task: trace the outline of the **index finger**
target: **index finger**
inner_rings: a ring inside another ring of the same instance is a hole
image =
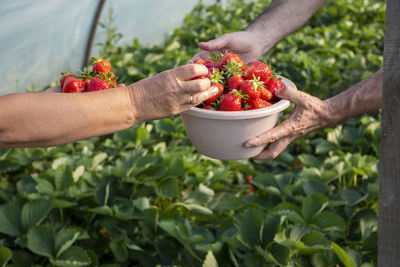
[[[258,146],[269,143],[274,142],[284,137],[290,136],[293,131],[293,126],[289,119],[284,121],[279,125],[267,131],[260,135],[245,142],[244,146],[247,147],[253,147]]]
[[[177,78],[184,81],[198,76],[207,75],[208,73],[208,69],[204,65],[198,64],[188,64],[179,67],[175,69]]]

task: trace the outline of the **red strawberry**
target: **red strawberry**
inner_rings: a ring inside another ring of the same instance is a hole
[[[228,81],[228,92],[230,92],[235,89],[239,90],[244,81],[240,76],[236,75],[234,76],[232,76]]]
[[[242,92],[244,94],[248,96],[247,102],[250,102],[255,99],[259,98],[261,94],[261,90],[263,82],[261,82],[260,83],[259,78],[255,78],[252,80],[244,80],[243,84],[241,85],[240,89]]]
[[[196,64],[200,64],[205,65],[206,62],[202,59],[201,58],[197,58],[194,62]]]
[[[91,80],[92,79],[84,79],[82,80],[85,84],[85,88],[86,90],[88,86]]]
[[[110,88],[108,81],[101,79],[97,77],[94,77],[90,82],[88,88],[87,87],[87,92],[97,91],[106,89]]]
[[[261,91],[260,98],[267,101],[271,100],[273,98],[273,94],[267,89],[265,87],[261,87]]]
[[[100,75],[100,73],[103,73],[105,75],[110,72],[111,72],[111,64],[109,61],[102,59],[94,59],[93,65],[94,64],[92,68],[94,72]]]
[[[237,54],[231,53],[226,53],[219,59],[220,68],[222,68],[230,62],[233,63],[233,61],[239,64],[239,66],[244,66],[244,63]]]
[[[245,179],[247,184],[250,184],[253,180],[253,176],[249,175],[245,177],[247,178]]]
[[[263,63],[258,61],[254,62],[253,61],[250,65],[245,68],[245,79],[251,79],[254,77],[259,77],[262,82],[266,83],[271,76],[272,75],[272,71],[269,65]]]
[[[61,80],[60,81],[60,85],[62,89],[65,82],[65,80],[69,77],[73,76],[71,73],[67,72],[65,73],[61,73],[62,77],[63,76]]]
[[[211,97],[204,101],[204,103],[209,105],[215,102],[223,92],[224,90],[224,86],[222,84],[218,83],[211,83],[211,86],[216,86],[218,89],[218,93],[215,95]]]
[[[206,76],[202,75],[204,76],[199,76],[191,78],[190,80],[194,80],[207,78],[207,76]]]
[[[201,108],[204,109],[211,110],[212,108],[212,106],[210,105],[205,105]]]
[[[280,79],[273,77],[266,83],[265,87],[275,96],[275,91],[284,87],[284,86]]]
[[[249,111],[251,109],[258,109],[270,106],[271,104],[272,106],[272,104],[260,98],[258,98],[256,99],[251,101],[250,104],[249,109],[248,107]]]
[[[212,60],[206,60],[204,65],[208,68],[219,68],[219,64],[215,62]]]
[[[218,110],[221,111],[239,111],[243,110],[241,106],[242,102],[242,97],[238,94],[233,92],[229,93],[223,95],[220,106],[219,106]]]
[[[85,82],[73,76],[71,76],[66,79],[65,80],[63,84],[63,92],[66,93],[72,93],[81,92],[85,91]]]

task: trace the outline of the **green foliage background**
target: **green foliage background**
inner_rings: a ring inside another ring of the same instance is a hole
[[[380,133],[380,112],[350,120],[339,126],[311,133],[294,141],[279,158],[266,161],[219,161],[197,154],[187,137],[179,116],[145,123],[117,133],[58,147],[0,150],[0,241],[0,265],[12,266],[218,266],[375,266],[377,258],[378,164]],[[373,73],[382,66],[385,11],[385,3],[377,0],[330,1],[301,29],[287,38],[261,58],[273,65],[277,72],[296,82],[298,88],[321,98],[332,96]],[[184,64],[198,51],[197,43],[243,28],[266,8],[270,1],[246,1],[232,0],[230,4],[206,6],[200,3],[186,18],[182,27],[174,32],[162,46],[142,47],[137,39],[127,46],[114,46],[120,34],[108,21],[104,25],[108,30],[108,38],[102,46],[101,54],[110,60],[121,81],[129,84],[150,75]],[[258,190],[252,193],[244,180],[249,175],[254,177],[252,184]],[[281,117],[289,116],[290,109]]]

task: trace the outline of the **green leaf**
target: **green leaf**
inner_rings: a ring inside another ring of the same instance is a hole
[[[311,223],[317,225],[321,230],[326,231],[345,231],[346,229],[346,225],[342,217],[341,217],[335,213],[329,211],[325,211],[317,215],[312,219]]]
[[[35,253],[39,255],[51,258],[55,255],[55,235],[54,231],[50,228],[45,226],[36,226],[32,228],[28,231],[27,238],[27,245],[30,250]]]
[[[340,192],[340,197],[344,200],[348,202],[348,205],[352,206],[357,204],[365,199],[357,190],[357,189],[349,187],[345,187],[347,188],[343,188]]]
[[[82,248],[73,246],[69,248],[55,260],[51,259],[50,260],[51,263],[57,266],[66,267],[72,267],[87,266],[92,263],[88,253],[84,250]]]
[[[88,211],[93,213],[105,215],[109,215],[112,216],[113,214],[113,213],[112,209],[108,206],[98,206],[100,207],[93,208],[89,208]]]
[[[21,211],[19,207],[12,203],[11,203],[0,206],[0,232],[11,236],[17,236],[21,234]]]
[[[133,205],[137,208],[142,211],[147,209],[150,208],[150,203],[149,198],[145,197],[141,197],[139,198],[138,198],[133,201]]]
[[[12,262],[18,266],[33,266],[33,265],[35,262],[33,255],[34,254],[29,253],[26,251],[22,250],[18,250],[14,249],[13,252],[12,258]]]
[[[39,200],[34,200],[27,203],[23,206],[22,211],[21,219],[22,221],[22,227],[24,231],[28,231],[32,226],[39,224],[42,220],[46,218],[51,209],[51,203],[49,200],[41,199]]]
[[[55,241],[55,246],[56,258],[57,258],[69,248],[70,248],[75,241],[76,241],[80,234],[81,233],[77,230],[72,228],[64,228],[66,229],[62,229],[56,234]]]
[[[235,222],[237,228],[239,232],[240,239],[248,246],[253,247],[260,244],[260,233],[262,229],[262,226],[264,222],[264,217],[263,213],[256,209],[248,209],[238,216],[236,217]]]
[[[57,175],[55,178],[55,186],[56,190],[61,191],[68,189],[74,182],[72,169],[68,164],[64,169],[61,175]]]
[[[171,197],[169,198],[177,197],[179,193],[179,187],[177,179],[173,178],[168,178],[170,179],[165,179],[162,181],[160,183],[156,188],[158,194],[163,197]]]
[[[51,206],[54,208],[66,208],[71,207],[76,205],[75,203],[62,199],[53,198],[50,202],[51,202]]]
[[[340,260],[345,266],[346,267],[357,267],[357,266],[348,254],[339,246],[334,242],[331,242],[331,245],[335,253]]]
[[[213,211],[210,209],[206,207],[193,203],[184,203],[183,206],[195,214],[206,216],[208,216],[213,215]]]
[[[318,232],[310,232],[312,233],[305,234],[301,239],[301,240],[305,245],[310,246],[322,245],[323,246],[329,246],[329,242],[327,238],[322,234]]]
[[[315,193],[310,195],[305,199],[303,203],[301,212],[306,222],[309,222],[313,217],[317,215],[325,209],[329,203],[327,198],[323,195],[319,193]]]
[[[105,160],[108,156],[107,153],[103,152],[98,154],[93,158],[92,164],[90,169],[93,170],[99,166],[101,162]]]
[[[111,250],[113,253],[117,261],[121,262],[125,262],[128,258],[128,250],[124,243],[122,241],[112,240],[109,245]]]
[[[191,239],[190,234],[191,234],[188,228],[188,224],[180,224],[174,221],[170,221],[164,220],[166,221],[161,221],[157,224],[170,235],[179,241],[190,253],[190,254],[198,260],[201,261],[201,260],[194,252],[191,245]]]
[[[170,161],[168,167],[168,174],[172,176],[181,177],[184,173],[184,163],[182,158],[180,157],[173,157]]]
[[[200,184],[196,189],[192,197],[199,203],[204,204],[206,204],[212,201],[214,197],[214,190],[208,187],[203,184]]]
[[[218,265],[217,261],[214,256],[212,252],[213,251],[209,251],[207,254],[205,259],[202,265],[202,267],[218,267]]]
[[[305,165],[313,167],[314,166],[319,166],[321,165],[321,161],[316,157],[310,154],[302,154],[298,156],[299,160]]]
[[[265,248],[274,238],[274,237],[278,230],[280,221],[280,216],[275,216],[271,217],[267,217],[264,222],[260,233],[260,239],[261,243]]]
[[[1,247],[0,250],[0,267],[5,267],[10,259],[11,259],[13,254],[11,250],[5,247]]]
[[[313,266],[316,267],[324,267],[329,266],[328,261],[324,255],[320,253],[315,253],[312,257],[311,261]]]

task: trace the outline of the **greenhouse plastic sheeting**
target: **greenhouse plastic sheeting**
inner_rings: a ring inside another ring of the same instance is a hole
[[[92,24],[95,15],[99,0],[63,0],[0,0],[0,95],[16,92],[23,92],[30,88],[40,89],[59,79],[61,71],[70,71],[74,72],[82,67]],[[100,21],[104,21],[110,7],[113,8],[115,19],[114,24],[123,37],[118,44],[121,45],[132,42],[134,38],[138,38],[139,42],[144,45],[154,45],[162,42],[168,34],[181,25],[184,18],[198,2],[198,0],[107,0],[103,8]],[[104,41],[104,30],[97,26],[96,33],[93,44]],[[93,46],[91,56],[96,56],[99,49]],[[202,0],[203,3],[212,4],[215,0]]]

